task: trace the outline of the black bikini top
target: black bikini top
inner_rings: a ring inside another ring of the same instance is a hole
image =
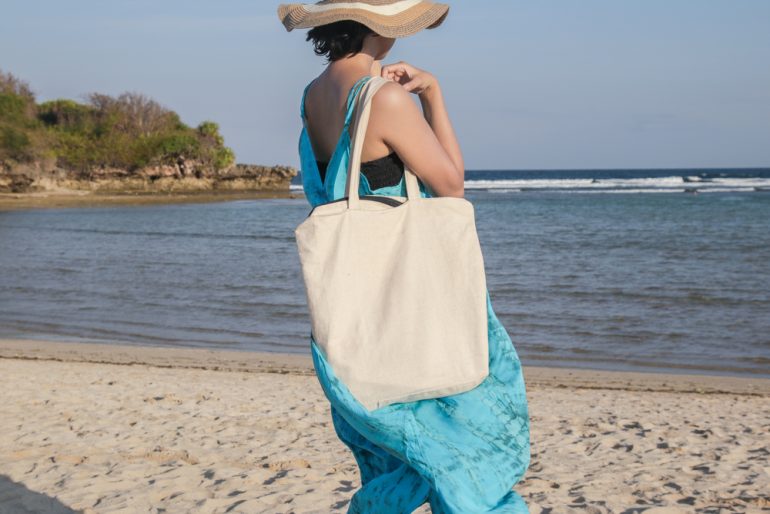
[[[371,189],[373,190],[388,186],[393,186],[398,184],[403,176],[404,172],[404,164],[395,151],[390,154],[381,158],[361,163],[361,174],[366,176]],[[322,182],[324,181],[326,169],[329,162],[320,161],[316,161]]]

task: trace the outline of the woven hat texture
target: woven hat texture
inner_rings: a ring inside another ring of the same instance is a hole
[[[397,38],[412,35],[424,29],[432,29],[442,24],[448,13],[449,5],[428,0],[367,0],[357,1],[335,0],[325,0],[315,3],[300,3],[280,4],[278,8],[278,16],[288,32],[296,28],[310,28],[345,20],[354,20],[366,26],[376,33],[385,37]]]

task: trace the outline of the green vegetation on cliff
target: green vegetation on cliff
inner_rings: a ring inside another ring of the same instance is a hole
[[[150,166],[173,165],[182,160],[196,161],[213,170],[220,170],[232,165],[235,159],[233,151],[225,146],[217,123],[206,120],[195,128],[185,125],[177,114],[141,94],[126,92],[115,98],[100,93],[91,93],[85,105],[71,100],[59,99],[38,104],[29,86],[9,73],[0,70],[0,167],[53,159],[58,167],[80,172],[86,172],[97,167],[121,168],[130,172]]]

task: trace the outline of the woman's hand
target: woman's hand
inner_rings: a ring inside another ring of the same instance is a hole
[[[381,70],[381,76],[386,79],[393,81],[402,85],[406,91],[421,95],[437,84],[437,80],[433,75],[426,71],[417,68],[402,61],[397,63],[383,66]]]

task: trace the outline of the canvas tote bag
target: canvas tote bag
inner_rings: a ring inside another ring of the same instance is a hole
[[[462,197],[421,197],[417,175],[405,169],[407,196],[359,195],[361,154],[369,118],[372,96],[389,80],[373,76],[359,93],[346,186],[346,197],[315,206],[295,230],[296,238],[310,314],[313,337],[328,363],[358,401],[369,411],[395,403],[440,397],[467,391],[481,383],[488,374],[488,339],[485,268],[476,229],[473,203]]]

